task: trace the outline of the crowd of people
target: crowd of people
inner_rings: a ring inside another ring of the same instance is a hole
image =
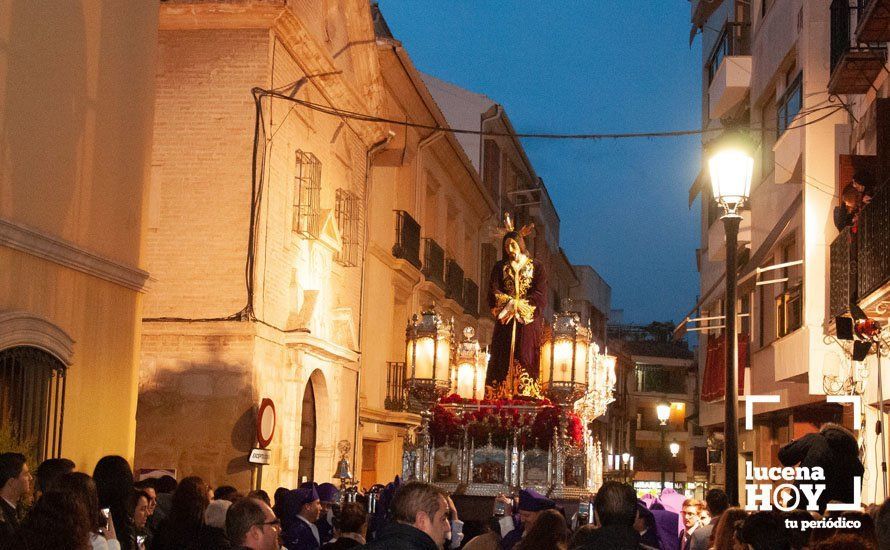
[[[331,484],[304,483],[296,489],[278,488],[272,500],[262,489],[243,494],[230,485],[211,489],[199,476],[135,480],[130,465],[119,455],[100,459],[91,475],[76,471],[74,462],[61,458],[47,459],[32,472],[23,454],[0,452],[0,549],[33,550],[216,550],[220,549],[299,550],[365,548],[372,550],[523,550],[614,549],[715,550],[866,549],[890,548],[890,499],[879,507],[825,516],[803,510],[750,512],[730,506],[725,492],[712,488],[702,502],[669,490],[639,499],[631,486],[613,481],[602,484],[588,506],[569,516],[556,502],[530,488],[513,497],[498,495],[488,522],[462,522],[451,496],[431,483],[394,481],[367,494],[342,494]]]

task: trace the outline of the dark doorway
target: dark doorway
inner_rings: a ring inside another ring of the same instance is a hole
[[[300,484],[304,481],[313,481],[314,477],[314,465],[316,441],[316,407],[314,390],[311,379],[307,384],[302,403],[301,422],[300,450],[299,457],[298,477]]]

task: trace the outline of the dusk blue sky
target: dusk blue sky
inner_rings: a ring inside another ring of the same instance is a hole
[[[395,37],[403,43],[418,69],[472,91],[483,93],[504,106],[517,132],[584,133],[631,132],[691,129],[700,127],[700,39],[689,48],[690,4],[683,0],[494,1],[379,0],[381,10]],[[698,207],[687,208],[687,192],[699,169],[699,137],[588,141],[523,140],[526,150],[538,174],[544,179],[561,218],[561,242],[572,263],[592,265],[612,287],[612,308],[624,309],[624,322],[679,321],[694,304],[699,286],[694,254],[699,242]]]

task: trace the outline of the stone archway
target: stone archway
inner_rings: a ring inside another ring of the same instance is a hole
[[[301,403],[299,454],[297,478],[298,483],[302,483],[304,475],[309,480],[319,480],[327,481],[331,473],[331,463],[334,453],[336,428],[334,424],[336,417],[329,395],[327,378],[321,369],[316,368],[310,376],[304,388]]]

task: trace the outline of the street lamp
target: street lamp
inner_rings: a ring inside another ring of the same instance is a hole
[[[665,439],[667,429],[667,425],[670,415],[670,405],[667,403],[661,403],[657,405],[656,410],[657,415],[661,428],[661,441],[659,449],[659,453],[661,458],[661,489],[664,490],[666,473]]]
[[[676,461],[680,448],[679,444],[675,439],[670,443],[669,448],[673,459],[672,464],[672,481],[675,491],[676,489]]]
[[[749,197],[753,170],[754,160],[747,147],[732,143],[726,143],[709,158],[709,168],[714,198],[724,211],[723,220],[726,240],[725,297],[725,332],[726,336],[725,379],[725,488],[730,505],[737,506],[739,502],[738,493],[738,397],[737,392],[738,346],[736,327],[737,245],[738,232],[741,219],[738,210]]]
[[[622,462],[622,469],[624,473],[623,477],[626,483],[629,481],[629,470],[632,457],[629,452],[625,452],[621,454]]]

